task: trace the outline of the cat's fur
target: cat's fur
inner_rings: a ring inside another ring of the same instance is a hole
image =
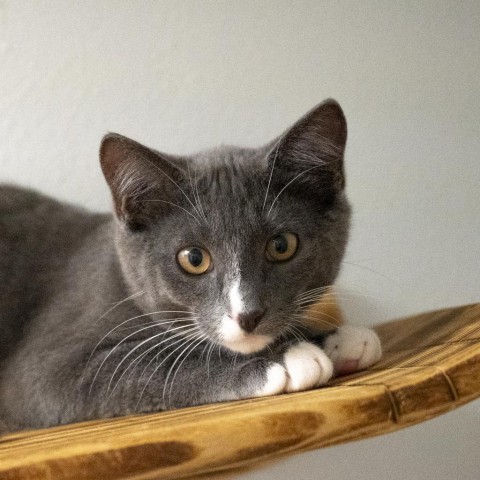
[[[300,310],[319,297],[321,288],[332,284],[338,272],[348,237],[350,209],[344,190],[343,157],[346,139],[346,123],[339,105],[331,99],[316,107],[273,143],[258,149],[225,147],[182,158],[161,154],[117,134],[106,135],[101,146],[101,165],[113,196],[116,215],[94,214],[33,192],[10,186],[0,187],[0,418],[10,429],[47,426],[94,418],[128,414],[306,389],[325,383],[333,373],[349,363],[347,370],[366,367],[380,358],[379,340],[369,329],[342,330],[316,339],[298,323]],[[213,268],[201,276],[182,271],[176,258],[179,249],[197,245],[211,252]],[[266,260],[264,248],[271,237],[282,232],[293,232],[299,239],[298,252],[289,260],[277,263]],[[257,326],[250,333],[240,326],[251,312],[264,312]]]

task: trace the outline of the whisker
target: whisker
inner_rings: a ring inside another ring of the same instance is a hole
[[[133,364],[138,361],[141,361],[148,353],[162,344],[177,337],[182,336],[193,331],[197,329],[197,327],[191,327],[191,325],[189,330],[184,330],[156,344],[131,362],[124,370],[118,379],[107,399],[107,402],[113,394],[119,383],[123,377]],[[130,350],[127,355],[125,355],[121,361],[117,366],[111,377],[110,381],[107,387],[107,394],[109,391],[112,383],[117,371],[130,355],[144,344],[159,336],[166,334],[168,332],[162,332],[161,334],[157,334],[142,342]],[[176,329],[182,328],[181,326]]]
[[[176,377],[182,365],[188,357],[195,349],[199,345],[208,337],[204,333],[200,333],[195,340],[194,338],[190,345],[196,341],[199,337],[199,341],[188,350],[184,358],[177,367],[177,368],[173,376],[170,384],[169,397],[169,404],[171,401],[171,396],[174,383]],[[165,399],[165,394],[168,381],[168,374],[166,380],[165,380],[163,392],[162,397],[165,405],[166,404]],[[178,358],[180,358],[185,350],[181,352]],[[173,364],[172,367],[173,369]]]
[[[299,342],[303,340],[299,338],[297,334],[293,329],[293,326],[294,325],[290,324],[289,325],[288,324],[284,333],[289,333]]]
[[[197,192],[194,187],[190,173],[190,162],[187,162],[187,170],[188,178],[190,186],[190,189],[192,193],[196,208],[203,220],[206,221],[204,214],[201,210],[199,204],[199,200],[196,194]]]
[[[208,223],[205,214],[204,210],[199,197],[197,185],[197,170],[196,166],[194,169],[195,173],[195,178],[193,183],[192,185],[192,181],[190,173],[190,165],[191,164],[187,163],[187,168],[189,180],[190,185],[195,202],[196,205],[201,216],[206,224]]]
[[[97,319],[97,323],[104,318],[111,312],[116,308],[127,301],[131,300],[146,293],[145,291],[141,291],[127,297],[122,300],[118,302],[109,309]],[[85,372],[88,366],[95,351],[99,344],[97,344],[95,348],[92,351],[88,358],[80,380],[80,384],[84,383],[83,382]]]
[[[183,337],[176,341],[168,344],[159,351],[155,355],[147,364],[142,371],[139,377],[138,381],[140,382],[148,368],[152,363],[157,361],[161,354],[163,352],[172,346],[182,341],[182,340],[187,337]],[[142,354],[140,360],[145,356],[152,350],[156,348],[163,343],[167,342],[172,340],[173,338],[187,334],[191,334],[192,332],[199,331],[200,327],[197,325],[189,331],[180,332],[183,334],[181,335],[177,334],[163,341],[156,344],[147,351]]]
[[[145,156],[139,155],[139,157],[146,161],[152,166],[159,171],[171,181],[180,191],[196,212],[199,216],[200,214],[195,206],[185,192],[178,184],[175,180],[174,180],[165,172],[157,165],[155,164],[147,158]]]
[[[238,352],[235,352],[232,361],[231,366],[233,369],[236,365],[236,363],[238,356]],[[273,355],[273,353],[270,348],[268,344],[267,347],[272,355]]]
[[[197,173],[197,168],[195,165],[194,172],[195,172],[194,179],[194,188],[196,192],[197,197],[197,201],[204,219],[206,224],[208,224],[208,222],[207,218],[205,214],[204,208],[202,203],[200,197],[198,190]]]
[[[187,334],[200,329],[198,325],[196,325],[189,330],[185,330],[179,333],[172,336],[161,342],[157,343],[141,354],[134,360],[130,363],[126,370],[128,370],[133,363],[138,363],[132,369],[130,375],[131,375],[136,367],[146,355],[156,348],[162,344],[175,338],[179,336]],[[157,362],[158,358],[161,353],[172,345],[173,345],[179,342],[174,342],[174,343],[166,345],[166,347],[158,352],[149,362],[144,369],[138,380],[142,378],[144,373],[153,362]],[[168,329],[164,332],[166,336],[170,330]]]
[[[174,323],[181,322],[185,322],[198,319],[198,317],[179,317],[174,319],[168,320],[170,319],[165,319],[165,321],[153,321],[140,324],[134,326],[126,327],[119,329],[119,331],[130,330],[141,326],[152,325],[154,324],[160,326],[170,324],[168,325],[173,325]],[[189,323],[194,324],[194,321]]]
[[[309,168],[303,171],[297,175],[284,186],[277,195],[274,199],[267,214],[268,218],[274,205],[280,196],[289,185],[290,185],[297,179],[301,176],[316,168],[323,166],[324,165],[316,165],[314,166]]]
[[[129,338],[141,332],[150,328],[154,328],[156,326],[154,325],[150,326],[144,327],[143,328],[136,331],[130,334],[125,337],[113,347],[103,360],[98,368],[96,373],[91,383],[90,389],[89,390],[89,394],[91,394],[92,389],[98,375],[103,366],[108,359],[118,347],[122,344]],[[141,315],[144,316],[146,315]]]
[[[199,335],[202,335],[198,333],[192,338],[191,337],[187,343],[187,346],[178,354],[177,354],[175,359],[169,369],[165,378],[164,383],[162,394],[162,400],[165,406],[167,406],[167,403],[165,397],[166,389],[168,384],[168,380],[175,366],[179,360],[183,355],[192,345],[197,340]],[[182,348],[185,344],[185,343],[181,345]]]
[[[189,211],[183,207],[172,202],[166,201],[159,199],[152,199],[150,200],[148,199],[143,201],[147,202],[151,202],[158,203],[156,202],[168,204],[172,206],[176,207],[182,210],[193,218],[200,226],[201,224],[201,223],[195,215],[194,215]]]
[[[291,326],[292,330],[296,332],[298,336],[297,338],[300,338],[300,341],[306,341],[307,339],[303,332],[294,324]]]
[[[309,307],[320,303],[320,302],[324,305],[335,305],[336,303],[335,301],[331,300],[328,302],[323,301],[321,297],[319,296],[314,296],[314,297],[303,299],[305,300],[299,301],[295,301],[291,304],[294,305],[300,308],[304,309],[308,309]]]
[[[214,346],[215,346],[215,343],[212,343],[207,354],[207,377],[210,378],[210,369],[209,364],[210,366],[210,361]]]
[[[302,320],[307,320],[327,325],[336,328],[338,328],[338,324],[330,322],[326,320],[320,318],[307,316],[306,315],[302,315],[300,316],[292,316],[291,319],[298,322],[298,323],[303,325]],[[332,320],[337,320],[332,317],[327,315],[328,317],[334,319]]]
[[[126,323],[136,319],[151,315],[165,313],[183,313],[194,314],[193,312],[183,311],[157,311],[153,312],[147,313],[132,317],[122,322],[118,325],[113,328],[103,336],[99,342],[95,346],[90,355],[85,368],[84,373],[94,353],[101,343],[112,333]],[[83,380],[83,373],[82,378]]]
[[[312,293],[324,292],[328,290],[331,287],[319,287],[311,289],[310,289],[297,295],[296,298],[301,298],[308,295]]]
[[[296,296],[294,300],[302,300],[315,297],[314,296],[322,297],[322,299],[333,298],[342,298],[358,296],[375,299],[376,300],[380,299],[380,297],[374,295],[351,291],[349,288],[339,285],[326,285],[328,286],[319,287],[312,289],[306,291]],[[355,284],[351,285],[358,287],[363,288],[363,285]]]
[[[404,287],[400,284],[391,278],[375,270],[363,265],[359,265],[355,263],[346,261],[342,261],[343,264],[354,266],[370,272],[375,274],[391,282],[400,289],[404,291]]]
[[[349,299],[359,297],[365,298],[367,299],[380,300],[380,297],[375,295],[367,294],[356,292],[351,292],[345,291],[343,292],[339,292],[335,295],[336,294],[332,294],[330,298],[347,299]],[[329,299],[329,296],[324,297]]]
[[[303,304],[307,302],[311,302],[313,300],[317,301],[321,299],[321,298],[325,298],[322,293],[315,293],[317,294],[312,294],[301,299],[297,299],[292,302],[295,304]],[[333,297],[329,299],[333,301]]]
[[[301,311],[299,312],[295,312],[291,314],[285,314],[280,317],[288,321],[293,321],[300,325],[305,326],[305,322],[302,320],[307,320],[314,321],[318,323],[322,323],[338,329],[338,319],[335,318],[323,312],[318,312],[319,314],[327,317],[333,320],[336,323],[332,323],[324,319],[308,315],[307,315],[305,311]]]
[[[360,297],[372,299],[376,299],[379,298],[372,295],[355,292],[349,292],[345,291],[345,292],[322,293],[313,294],[309,297],[305,297],[299,300],[301,301],[295,300],[294,299],[294,303],[299,304],[309,301],[317,299],[321,300],[322,299],[328,300],[341,299],[347,299],[351,298]]]
[[[276,145],[275,153],[271,169],[268,183],[266,192],[262,209],[262,213],[264,212],[268,196],[269,190],[271,183],[273,175],[273,173],[278,154],[279,148],[281,141],[282,140],[279,140]],[[266,156],[268,157],[271,152]]]
[[[148,385],[155,374],[167,359],[174,353],[182,347],[185,343],[189,342],[192,337],[193,336],[197,335],[197,333],[193,333],[184,338],[186,338],[186,340],[166,356],[158,366],[156,366],[154,370],[148,379],[140,394],[140,396],[135,407],[135,411],[136,411],[139,405],[145,391]],[[143,372],[142,375],[143,377]]]
[[[296,302],[297,301],[302,300],[308,298],[324,295],[326,294],[326,292],[321,290],[319,291],[311,291],[307,292],[302,295],[299,295],[295,297]]]
[[[316,315],[315,316],[311,315],[308,315],[308,309],[304,310],[299,311],[301,312],[295,313],[292,315],[295,317],[305,318],[312,319],[316,319],[318,314],[319,315],[332,319],[334,322],[338,322],[338,319],[322,311],[315,311]]]

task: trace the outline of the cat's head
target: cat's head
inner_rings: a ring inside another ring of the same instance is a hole
[[[327,100],[310,111],[275,141],[258,149],[223,147],[187,157],[176,157],[156,152],[120,135],[110,134],[103,139],[101,147],[101,165],[112,192],[117,220],[117,245],[124,275],[133,290],[147,292],[141,298],[145,312],[155,312],[166,305],[172,309],[191,313],[171,315],[192,317],[197,330],[184,330],[190,334],[199,333],[235,352],[248,353],[259,351],[294,327],[308,290],[330,285],[336,277],[347,241],[350,209],[344,192],[343,158],[347,133],[345,117],[336,101]]]

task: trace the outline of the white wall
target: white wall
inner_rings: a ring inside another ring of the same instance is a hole
[[[352,239],[340,283],[354,294],[343,302],[352,321],[370,323],[425,310],[480,300],[480,221],[479,216],[480,190],[480,3],[472,1],[368,1],[237,1],[129,2],[107,1],[28,1],[0,0],[0,179],[30,185],[59,197],[100,209],[109,208],[109,196],[97,162],[98,141],[106,131],[117,131],[162,150],[183,154],[222,142],[256,146],[274,137],[316,103],[329,95],[341,101],[350,124],[347,160],[348,188],[356,211]],[[446,417],[387,437],[316,452],[291,459],[277,470],[263,471],[244,478],[280,478],[278,472],[301,470],[296,479],[319,479],[324,471],[333,479],[385,477],[402,478],[405,466],[391,459],[398,458],[400,448],[411,475],[436,480],[451,478],[428,458],[446,459],[458,478],[467,479],[480,470],[480,458],[468,447],[480,430],[479,402]],[[378,459],[383,452],[375,470],[362,476],[352,468],[351,455],[357,455],[365,465]],[[464,457],[438,438],[450,438],[454,428],[462,428],[456,439]],[[471,470],[461,469],[468,451]]]

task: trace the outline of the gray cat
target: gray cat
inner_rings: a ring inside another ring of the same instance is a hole
[[[337,276],[348,237],[350,209],[344,191],[343,158],[347,133],[344,114],[336,102],[329,99],[309,112],[278,139],[259,149],[223,147],[187,157],[167,156],[114,133],[104,137],[100,151],[101,165],[114,199],[114,215],[91,213],[28,190],[3,185],[0,189],[0,418],[9,429],[44,427],[78,421],[304,390],[325,384],[335,371],[352,371],[370,366],[381,357],[379,337],[366,328],[342,327],[318,337],[301,324],[302,310],[320,297]]]

